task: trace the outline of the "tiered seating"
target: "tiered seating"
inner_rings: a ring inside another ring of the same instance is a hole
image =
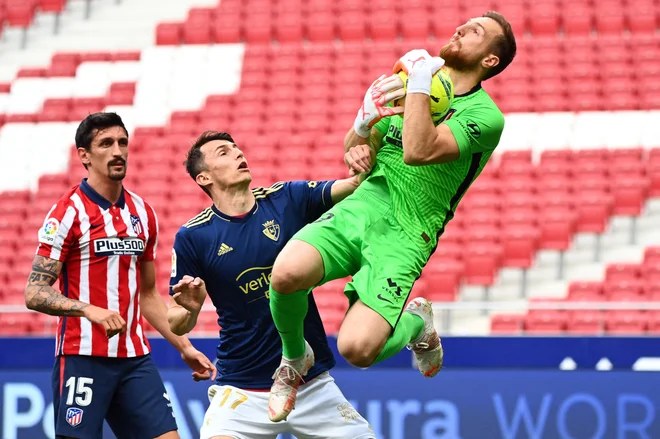
[[[40,11],[44,12],[60,14],[64,10],[67,0],[0,0],[0,24],[23,28],[29,27],[32,23],[36,13]]]
[[[184,23],[162,23],[157,30],[157,43],[165,45],[224,43],[244,41],[250,44],[265,44],[275,41],[286,44],[306,40],[312,43],[326,43],[336,40],[364,43],[366,39],[389,43],[398,38],[409,42],[433,36],[440,39],[425,47],[438,49],[463,20],[493,8],[503,13],[510,21],[518,36],[519,55],[508,71],[488,84],[500,107],[507,112],[548,111],[627,110],[657,108],[660,103],[660,52],[656,34],[660,7],[652,0],[592,2],[583,0],[566,4],[557,0],[546,0],[542,2],[502,1],[433,2],[424,0],[372,4],[367,2],[317,0],[303,3],[296,0],[275,3],[268,0],[225,0],[216,8],[193,8]],[[527,40],[523,37],[526,31],[537,38]],[[442,10],[442,19],[438,19],[437,10]],[[369,53],[377,55],[382,53],[372,49]]]
[[[298,42],[304,39],[311,42],[344,41],[362,41],[366,39],[389,41],[397,38],[414,39],[431,35],[444,38],[451,34],[462,18],[481,14],[493,8],[507,16],[518,36],[527,33],[537,36],[587,36],[594,32],[604,35],[620,35],[628,32],[638,35],[653,35],[657,29],[660,9],[654,0],[610,0],[603,2],[584,0],[567,3],[557,0],[531,1],[509,0],[469,0],[460,2],[417,0],[403,3],[390,0],[374,3],[345,0],[333,2],[326,0],[301,1],[289,0],[274,2],[267,0],[224,0],[215,8],[191,8],[185,22],[162,23],[157,30],[157,44],[197,44],[245,42],[255,44],[269,43],[273,40],[281,42]]]
[[[132,105],[135,93],[136,83],[140,73],[137,69],[140,58],[140,52],[116,52],[58,53],[53,55],[50,66],[46,68],[23,68],[17,74],[17,79],[6,85],[0,93],[7,92],[6,108],[0,108],[7,114],[0,114],[0,123],[69,122],[78,122],[91,112],[100,111],[108,106],[125,105]]]
[[[30,128],[44,126],[43,122],[77,122],[89,112],[111,105],[123,105],[121,115],[133,112],[138,126],[131,134],[130,166],[126,186],[143,196],[157,209],[161,228],[157,263],[159,290],[165,294],[169,278],[171,249],[177,228],[209,203],[207,196],[187,177],[181,164],[191,140],[207,128],[230,131],[247,155],[256,185],[268,185],[277,180],[338,178],[347,175],[342,159],[342,140],[369,82],[389,69],[404,51],[423,46],[436,51],[464,20],[494,7],[510,19],[518,36],[519,55],[507,72],[484,85],[505,112],[660,109],[660,38],[655,33],[659,8],[653,0],[560,3],[556,1],[476,0],[461,2],[414,0],[404,3],[388,0],[374,4],[351,0],[327,1],[224,0],[217,8],[192,8],[185,23],[162,23],[157,30],[158,48],[141,52],[57,54],[46,69],[22,69],[14,83],[0,85],[0,94],[9,92],[5,129],[28,123]],[[638,216],[647,198],[660,196],[660,150],[654,130],[629,129],[597,138],[592,128],[604,120],[601,113],[592,118],[559,113],[546,140],[531,140],[535,124],[525,124],[523,118],[513,120],[500,148],[516,147],[488,166],[465,197],[412,294],[438,301],[455,301],[460,285],[491,286],[503,266],[529,270],[538,250],[567,251],[575,233],[603,234],[612,215]],[[0,303],[22,304],[22,292],[35,246],[34,236],[51,204],[85,173],[73,150],[67,174],[42,175],[35,195],[25,190],[3,193],[0,203],[0,279],[8,287],[0,292]],[[594,313],[530,313],[531,317],[500,316],[493,319],[493,329],[554,328],[585,332],[602,322]],[[329,332],[336,331],[346,309],[342,279],[320,288],[315,294]],[[199,330],[217,331],[215,313],[204,313]],[[33,331],[38,327],[19,318],[7,327]],[[219,48],[207,44],[247,42],[245,54],[238,45]],[[624,293],[607,291],[607,298],[626,298]],[[544,150],[537,161],[528,148]],[[40,92],[26,92],[39,83]]]
[[[588,150],[549,150],[542,153],[539,164],[535,166],[531,161],[531,151],[511,151],[502,153],[499,167],[489,164],[459,205],[456,218],[450,222],[437,250],[438,269],[455,273],[456,280],[446,280],[441,284],[454,291],[459,284],[461,276],[466,284],[490,286],[494,283],[498,269],[504,267],[527,269],[532,266],[537,249],[562,251],[569,249],[575,233],[601,234],[605,232],[611,216],[639,216],[648,196],[660,196],[660,175],[657,158],[659,150],[651,150],[647,158],[641,148],[609,150],[603,148]],[[446,265],[446,259],[460,262]],[[440,284],[434,281],[434,290]],[[581,164],[575,168],[576,160]]]
[[[637,310],[554,310],[532,309],[525,315],[495,315],[491,320],[491,331],[495,333],[560,334],[558,333],[595,335],[604,333],[611,334],[660,334],[660,310],[641,311]],[[645,250],[643,263],[639,264],[610,264],[606,267],[605,278],[603,282],[573,282],[569,284],[567,296],[562,301],[569,302],[660,302],[660,247],[650,247]],[[549,300],[538,299],[545,302]]]

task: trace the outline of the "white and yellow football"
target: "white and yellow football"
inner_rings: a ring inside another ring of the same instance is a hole
[[[430,109],[433,122],[436,126],[445,118],[452,104],[454,97],[454,90],[453,83],[445,68],[441,68],[432,78],[430,101]],[[402,70],[397,73],[404,83],[404,90],[407,90],[408,75]],[[394,102],[395,106],[405,106],[405,97]]]

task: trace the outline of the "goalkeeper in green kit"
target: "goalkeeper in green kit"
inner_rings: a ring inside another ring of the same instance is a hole
[[[431,303],[419,297],[404,308],[413,285],[438,244],[439,239],[463,195],[485,166],[498,143],[504,126],[504,116],[480,83],[502,72],[515,57],[516,43],[510,24],[497,12],[489,12],[458,27],[450,41],[440,50],[440,58],[431,56],[424,50],[413,50],[399,60],[394,68],[403,70],[408,74],[407,92],[400,76],[380,77],[368,90],[353,127],[345,137],[345,161],[352,174],[367,176],[353,194],[297,233],[280,253],[273,266],[270,290],[270,309],[283,343],[283,359],[275,373],[269,401],[269,418],[275,422],[284,420],[294,407],[297,390],[314,361],[313,352],[302,336],[310,289],[332,280],[352,276],[344,289],[350,305],[336,340],[340,352],[353,366],[366,367],[391,357],[407,346],[413,351],[419,371],[426,377],[435,376],[442,367],[443,352],[439,337],[434,327]],[[453,83],[454,100],[443,122],[435,126],[429,110],[432,76],[444,65]],[[405,95],[405,109],[391,104]]]

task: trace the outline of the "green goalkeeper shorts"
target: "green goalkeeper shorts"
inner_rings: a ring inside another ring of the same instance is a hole
[[[304,227],[292,238],[306,242],[315,247],[321,254],[324,265],[324,278],[320,284],[352,275],[352,280],[345,286],[345,293],[351,305],[358,299],[382,316],[394,328],[397,324],[414,283],[419,277],[430,255],[415,245],[392,215],[388,188],[383,176],[364,181],[356,192],[336,205],[314,222]]]

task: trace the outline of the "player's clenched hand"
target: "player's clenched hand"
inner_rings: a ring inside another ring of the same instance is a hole
[[[202,307],[207,294],[207,293],[204,281],[198,277],[194,278],[191,276],[186,275],[175,285],[171,288],[175,293],[172,297],[178,305],[191,312],[198,312]]]
[[[353,176],[362,173],[366,173],[370,172],[373,165],[375,163],[376,155],[375,151],[366,144],[360,144],[362,145],[357,145],[349,149],[345,154],[344,159],[345,163],[349,169],[350,175]]]
[[[383,75],[371,84],[365,95],[361,107],[359,110],[354,123],[354,130],[360,136],[365,138],[369,137],[371,127],[381,119],[385,117],[403,113],[403,107],[390,107],[386,105],[405,96],[404,84],[400,77],[394,75],[387,77]]]
[[[181,352],[181,356],[183,360],[193,371],[192,376],[195,381],[207,380],[210,379],[215,380],[217,371],[212,362],[202,353],[192,346],[190,346]]]
[[[408,52],[398,60],[395,64],[393,68],[393,73],[398,73],[403,70],[407,75],[409,75],[414,66],[419,62],[423,60],[427,60],[432,58],[430,54],[424,49],[416,49]]]
[[[93,323],[102,325],[106,332],[107,337],[110,338],[116,335],[125,333],[127,325],[125,321],[120,314],[114,311],[94,306],[87,306],[84,311],[84,317]]]
[[[443,58],[430,56],[426,50],[418,49],[409,52],[399,59],[392,69],[396,73],[403,70],[408,76],[407,85],[407,94],[421,93],[430,95],[431,84],[433,75],[439,71],[445,64]]]

